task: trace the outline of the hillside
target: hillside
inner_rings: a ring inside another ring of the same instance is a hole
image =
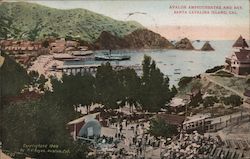
[[[167,40],[167,39],[163,37],[159,34],[153,32],[147,29],[138,29],[125,36],[124,38],[127,42],[128,43],[130,48],[174,48],[174,45]]]
[[[159,34],[153,32],[147,29],[138,29],[123,37],[119,37],[114,35],[111,33],[105,31],[101,33],[100,37],[96,40],[94,45],[96,49],[128,49],[157,48],[174,48],[174,45],[170,43],[167,39],[163,37]]]
[[[0,4],[0,9],[1,19],[8,19],[9,30],[14,38],[19,39],[26,39],[33,40],[38,39],[45,38],[49,36],[62,37],[76,37],[88,42],[92,42],[96,40],[100,36],[101,32],[106,31],[111,33],[116,36],[121,37],[127,35],[135,30],[143,27],[142,25],[136,22],[132,21],[127,22],[115,20],[106,16],[99,14],[93,12],[85,9],[78,9],[64,10],[51,8],[31,3],[20,2],[16,2],[8,3],[4,3]]]
[[[106,31],[103,31],[95,42],[94,44],[94,48],[97,49],[113,49],[128,48],[128,44],[127,43],[123,38],[115,36],[112,34]]]

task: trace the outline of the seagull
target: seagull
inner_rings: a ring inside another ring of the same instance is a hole
[[[131,12],[127,13],[128,15],[126,19],[131,16],[135,14],[141,14],[146,15],[148,13],[144,12]]]

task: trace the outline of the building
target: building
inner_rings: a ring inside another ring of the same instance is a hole
[[[244,38],[243,39],[241,35],[233,45],[233,52],[230,57],[226,57],[225,63],[226,61],[225,67],[227,70],[235,74],[240,75],[246,75],[250,74],[250,50],[248,45]]]
[[[48,49],[47,49],[42,46],[42,42],[38,41],[34,41],[20,40],[1,40],[0,43],[1,50],[8,52],[11,54],[15,55],[24,54],[30,55],[32,56],[42,54],[46,54],[48,53]]]
[[[66,48],[66,42],[64,38],[60,39],[54,41],[56,42],[50,43],[50,47],[51,53],[64,53]]]
[[[189,101],[187,99],[177,98],[179,97],[174,97],[171,101],[168,108],[171,109],[169,110],[176,113],[180,112],[185,111],[185,107],[186,105]]]
[[[93,114],[86,115],[84,116],[69,122],[68,124],[67,122],[67,126],[69,130],[71,135],[76,141],[77,137],[85,137],[100,136],[101,130],[101,126],[99,120],[100,122],[100,113],[95,113]]]
[[[195,115],[188,117],[187,118],[183,123],[183,130],[187,132],[191,132],[197,130],[195,131],[203,132],[208,129],[208,125],[210,124],[208,120],[207,119],[211,118],[211,114],[199,114]]]

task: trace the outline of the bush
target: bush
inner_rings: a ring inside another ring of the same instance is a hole
[[[241,106],[239,105],[243,104],[243,101],[241,97],[237,95],[232,95],[228,97],[222,97],[221,99],[225,105],[232,105],[233,107],[237,106]]]
[[[203,103],[204,107],[208,107],[212,106],[216,103],[219,102],[218,98],[215,96],[208,96],[204,98]]]
[[[192,81],[193,77],[189,77],[185,76],[181,78],[178,84],[179,87],[184,87],[185,86]]]
[[[163,137],[168,138],[178,134],[178,131],[177,126],[166,124],[163,119],[157,118],[156,119],[152,119],[150,122],[150,126],[149,133],[154,136],[157,137]]]
[[[206,70],[206,73],[215,73],[215,72],[224,68],[223,64],[222,66],[216,66],[210,69]]]

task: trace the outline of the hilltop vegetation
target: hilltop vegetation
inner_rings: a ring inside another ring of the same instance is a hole
[[[116,36],[121,37],[130,33],[144,26],[136,22],[132,21],[127,22],[115,20],[106,16],[99,14],[93,12],[85,9],[78,9],[64,10],[51,8],[35,4],[30,3],[18,2],[12,3],[1,3],[0,8],[1,21],[3,21],[5,25],[2,25],[1,30],[8,30],[9,36],[10,36],[16,39],[26,39],[33,40],[45,38],[50,36],[57,37],[67,37],[67,36],[79,38],[84,41],[93,42],[98,38],[102,31],[107,31],[111,33]],[[4,36],[0,34],[0,38],[4,38]]]
[[[137,29],[131,33],[121,38],[116,36],[111,33],[104,31],[101,34],[94,44],[95,45],[94,47],[98,49],[128,49],[128,48],[132,49],[136,49],[147,48],[147,49],[152,48],[174,48],[174,45],[171,43],[165,38],[161,36],[161,35],[147,29]]]

